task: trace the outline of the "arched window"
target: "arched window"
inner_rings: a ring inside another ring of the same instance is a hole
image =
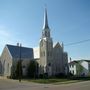
[[[43,51],[43,56],[45,56],[45,51]]]
[[[2,64],[0,60],[0,75],[2,72]]]
[[[9,72],[9,63],[7,63],[7,72]]]
[[[3,74],[5,70],[5,59],[3,62]]]
[[[45,35],[47,38],[47,31],[45,31]]]

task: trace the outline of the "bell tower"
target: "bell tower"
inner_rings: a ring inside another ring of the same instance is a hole
[[[45,73],[49,75],[49,76],[52,75],[52,66],[53,52],[53,43],[52,39],[50,35],[50,29],[48,23],[47,10],[45,7],[44,16],[44,22],[42,30],[42,36],[40,40],[40,46],[39,44],[40,48],[40,74],[44,74]]]

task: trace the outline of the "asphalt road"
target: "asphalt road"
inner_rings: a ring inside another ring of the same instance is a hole
[[[63,85],[65,84],[61,85],[57,85],[45,84],[40,84],[28,82],[24,82],[24,81],[20,83],[17,81],[5,79],[0,79],[0,90],[90,90],[90,81],[79,82],[77,83],[67,84]]]

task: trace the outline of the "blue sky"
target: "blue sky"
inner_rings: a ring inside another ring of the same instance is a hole
[[[6,43],[7,44],[12,44],[16,45],[17,41],[18,42],[22,43],[22,46],[31,47],[37,47],[39,44],[39,38],[40,40],[43,24],[43,18],[45,5],[46,3],[48,14],[48,16],[49,26],[51,30],[51,35],[53,39],[54,42],[59,41],[59,42],[63,42],[65,44],[71,43],[83,40],[90,39],[90,0],[0,0],[0,55]],[[72,57],[72,59],[90,59],[90,41],[87,42],[75,45],[67,46],[63,47],[65,48],[65,51],[67,51],[69,55],[69,57]]]

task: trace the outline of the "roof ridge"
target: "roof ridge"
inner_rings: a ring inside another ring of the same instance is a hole
[[[9,46],[18,47],[20,46],[14,45],[6,44],[6,46]],[[31,49],[33,48],[22,46],[20,47],[25,48]]]
[[[12,57],[17,58],[18,58],[20,53],[20,48],[19,50],[20,47],[13,45],[8,45],[10,44],[6,45],[10,53],[11,53]],[[33,58],[33,48],[23,47],[21,47],[21,50],[22,58]]]

